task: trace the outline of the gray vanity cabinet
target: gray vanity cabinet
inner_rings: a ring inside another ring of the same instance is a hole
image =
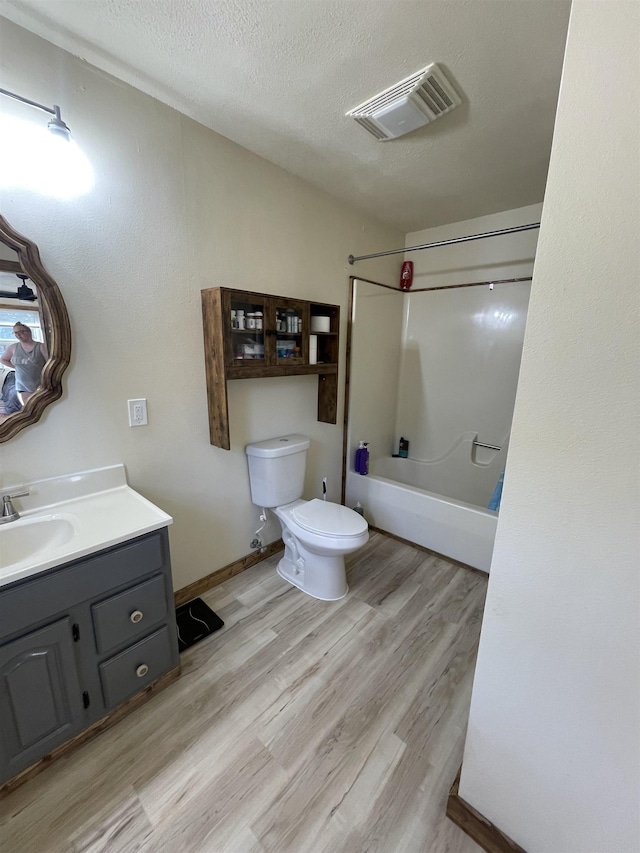
[[[101,552],[0,588],[0,786],[97,722],[179,665],[167,529],[161,529]]]
[[[71,737],[82,728],[83,719],[80,688],[73,647],[72,628],[69,619],[63,619],[0,647],[0,709],[1,731],[0,750],[2,766],[11,769],[28,765]]]

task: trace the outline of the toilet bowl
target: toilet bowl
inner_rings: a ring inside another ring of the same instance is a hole
[[[285,553],[278,565],[278,573],[285,579],[313,597],[323,600],[338,600],[348,593],[344,556],[357,550],[368,541],[368,525],[361,515],[343,506],[329,502],[314,499],[310,501],[297,500],[289,504],[275,508],[275,513],[281,522]]]
[[[252,502],[258,506],[272,509],[281,523],[285,552],[276,569],[284,579],[313,597],[324,600],[335,600],[343,597],[348,593],[344,556],[360,548],[368,539],[368,525],[361,515],[341,505],[318,499],[302,500],[307,451],[310,445],[309,437],[292,434],[248,445],[246,449],[248,460]]]

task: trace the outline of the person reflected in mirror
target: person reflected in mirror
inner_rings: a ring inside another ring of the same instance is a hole
[[[15,370],[7,368],[4,364],[0,364],[0,421],[12,414],[21,411],[22,405],[15,390]]]
[[[15,370],[15,390],[23,407],[40,385],[42,370],[48,358],[45,344],[33,339],[31,329],[20,321],[13,325],[13,334],[18,339],[17,343],[9,345],[0,357],[0,364]]]

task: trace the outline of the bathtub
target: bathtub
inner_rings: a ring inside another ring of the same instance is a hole
[[[371,460],[369,475],[363,476],[349,469],[346,479],[346,506],[354,507],[359,500],[364,508],[366,518],[370,525],[473,567],[489,572],[499,514],[486,508],[505,461],[507,444],[499,452],[478,448],[474,444],[477,433],[465,433],[442,458],[429,461],[386,457]]]

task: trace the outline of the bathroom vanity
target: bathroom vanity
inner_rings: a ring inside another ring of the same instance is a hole
[[[126,485],[123,465],[67,477],[25,485],[30,497],[20,500],[23,507],[31,500],[39,506],[23,512],[18,520],[0,526],[0,790],[11,788],[59,753],[106,727],[129,708],[180,674],[167,527],[171,518]],[[36,551],[21,558],[21,547]],[[64,499],[49,502],[53,492]]]

